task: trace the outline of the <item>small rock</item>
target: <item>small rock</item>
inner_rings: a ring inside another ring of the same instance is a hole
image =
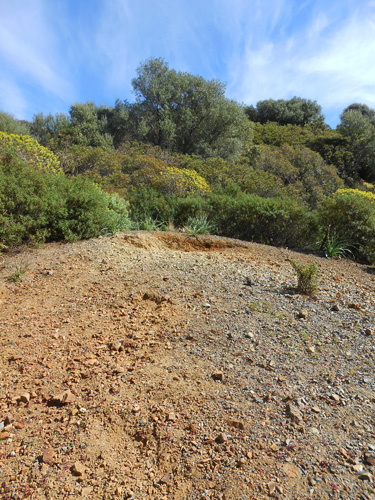
[[[360,308],[360,304],[356,303],[350,303],[349,305],[348,303],[348,308],[359,310]]]
[[[161,478],[159,482],[162,484],[166,484],[170,481],[171,477],[171,474],[169,473],[167,474],[166,474]]]
[[[56,406],[69,404],[73,402],[74,402],[75,398],[73,394],[72,394],[70,390],[68,390],[64,392],[54,396],[49,400],[48,404],[51,406]]]
[[[47,464],[51,464],[55,456],[55,453],[53,449],[52,448],[48,448],[44,450],[42,458],[43,462]]]
[[[375,465],[375,454],[373,453],[366,452],[364,455],[364,460],[367,465],[371,465],[371,466]]]
[[[237,459],[236,462],[237,467],[239,467],[240,468],[245,466],[247,462],[245,458],[239,458],[241,459]]]
[[[23,394],[19,397],[19,399],[20,401],[26,404],[28,404],[30,401],[30,395],[29,393],[25,393]]]
[[[272,495],[276,490],[276,482],[273,481],[267,484],[268,488],[270,494]]]
[[[370,336],[374,335],[374,331],[369,328],[366,328],[365,330],[365,334],[369,336]]]
[[[233,427],[238,429],[243,430],[245,429],[245,424],[243,422],[239,421],[232,420],[228,420],[227,424]]]
[[[302,319],[306,319],[308,316],[308,312],[305,310],[301,310],[297,313],[297,317]]]
[[[354,464],[352,468],[354,472],[360,473],[361,472],[365,469],[364,468],[362,464]]]
[[[311,346],[307,348],[307,351],[310,353],[315,353],[316,351],[315,352],[315,347],[313,346]]]
[[[22,429],[26,426],[26,422],[23,418],[22,420],[17,420],[19,421],[14,422],[13,427],[16,429]]]
[[[5,432],[0,432],[0,440],[5,440],[9,438],[9,432],[3,431]]]
[[[299,423],[303,421],[303,417],[301,412],[299,411],[297,407],[292,404],[288,404],[287,406],[287,410],[290,416],[295,422]]]
[[[320,408],[317,406],[313,406],[312,409],[313,412],[318,414],[319,413],[321,412]]]
[[[212,374],[212,378],[215,380],[222,381],[224,377],[223,373],[221,372],[217,372]]]
[[[226,434],[222,433],[217,436],[216,441],[217,442],[221,444],[222,444],[227,441],[227,437]]]
[[[301,474],[300,470],[296,465],[292,464],[284,464],[283,466],[283,470],[286,475],[290,478],[295,478],[300,476]]]
[[[286,381],[286,377],[280,375],[278,378],[278,382],[281,383],[282,383]]]
[[[72,469],[73,474],[78,476],[82,476],[85,472],[85,466],[81,463],[77,461],[73,466]]]
[[[331,308],[331,311],[337,312],[340,311],[340,308],[338,304],[334,304]]]
[[[167,416],[167,421],[170,422],[175,422],[176,420],[176,414],[174,412],[170,412]]]
[[[338,403],[339,402],[341,401],[340,395],[339,397],[337,394],[333,394],[329,397],[333,400]]]
[[[89,486],[82,488],[81,494],[83,498],[84,497],[89,496],[92,492],[93,491],[93,487]]]
[[[359,474],[359,479],[366,481],[368,481],[372,482],[372,480],[373,478],[371,473],[367,471],[366,471]]]
[[[121,487],[117,487],[115,490],[115,495],[117,496],[121,496],[123,493],[123,488]]]

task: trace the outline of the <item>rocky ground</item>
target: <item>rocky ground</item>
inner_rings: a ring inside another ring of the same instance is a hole
[[[0,499],[54,499],[77,498],[104,499],[227,499],[374,499],[375,453],[374,388],[375,269],[344,260],[336,261],[260,245],[210,237],[193,238],[180,234],[138,232],[70,244],[56,244],[1,257],[0,262]],[[305,263],[316,260],[322,277],[316,298],[301,296],[295,291],[296,277],[288,259]]]

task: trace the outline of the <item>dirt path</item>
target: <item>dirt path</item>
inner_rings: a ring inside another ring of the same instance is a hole
[[[326,260],[281,249],[211,237],[189,238],[180,234],[138,232],[64,245],[55,243],[37,250],[4,256],[0,276],[0,499],[54,499],[77,498],[104,499],[209,499],[316,498],[374,499],[375,451],[374,392],[375,270],[352,262]],[[316,259],[321,273],[321,284],[316,300],[296,294],[294,273],[288,261],[291,257],[305,263]],[[16,282],[9,280],[18,271],[23,276]]]

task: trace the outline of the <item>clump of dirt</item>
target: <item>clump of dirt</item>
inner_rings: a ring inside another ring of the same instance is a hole
[[[5,257],[0,273],[0,372],[0,499],[124,498],[175,499],[349,498],[374,498],[375,440],[373,416],[375,380],[374,375],[374,276],[364,267],[349,261],[335,261],[254,244],[208,236],[191,237],[185,234],[134,232],[69,244],[55,244]],[[318,263],[321,281],[317,297],[304,297],[295,292],[296,278],[288,259]],[[25,264],[19,280],[12,281],[21,261]]]

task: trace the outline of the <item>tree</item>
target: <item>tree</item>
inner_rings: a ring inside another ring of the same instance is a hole
[[[249,106],[246,111],[250,120],[264,124],[268,122],[275,122],[281,125],[285,125],[289,124],[294,125],[304,126],[309,124],[324,123],[324,117],[321,112],[321,106],[317,102],[298,97],[294,97],[289,100],[275,100],[271,99],[267,100],[259,101],[256,106]]]
[[[369,119],[374,127],[375,125],[375,110],[370,108],[365,104],[358,103],[354,103],[345,108],[343,112],[344,113],[348,111],[357,111],[361,113],[361,114]]]
[[[348,141],[348,149],[352,154],[352,163],[351,168],[353,175],[361,178],[367,181],[371,182],[375,180],[375,127],[372,123],[371,119],[359,110],[350,109],[343,112],[341,116],[341,122],[337,129]]]
[[[24,121],[17,120],[14,116],[6,112],[0,111],[0,131],[10,134],[26,135],[30,133],[29,127],[29,123]]]
[[[69,116],[63,113],[58,113],[54,115],[50,114],[46,116],[42,113],[34,114],[33,120],[30,126],[30,133],[41,145],[46,146],[49,142],[57,137],[60,132],[62,132],[68,128],[70,124],[70,120]]]
[[[221,156],[229,158],[236,158],[251,138],[251,128],[243,108],[237,103],[225,98],[225,85],[217,80],[208,81],[198,76],[169,69],[163,59],[151,59],[140,65],[137,71],[137,77],[131,80],[136,97],[136,102],[132,107],[130,114],[130,119],[134,124],[140,139],[170,150],[188,154],[198,154],[204,156]]]

